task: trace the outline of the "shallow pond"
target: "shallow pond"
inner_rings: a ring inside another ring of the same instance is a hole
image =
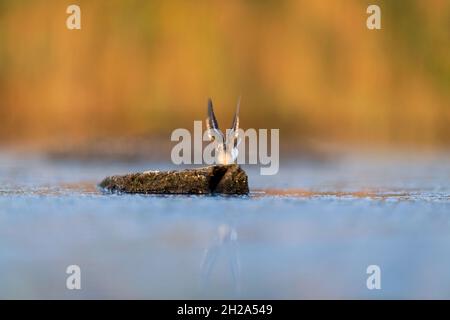
[[[103,193],[95,187],[105,176],[142,170],[175,168],[161,163],[82,162],[73,160],[53,161],[37,156],[19,156],[2,152],[0,156],[0,298],[289,298],[450,298],[450,156],[446,154],[430,154],[413,157],[406,155],[388,156],[350,156],[322,162],[291,160],[281,163],[279,175],[273,176],[259,176],[259,168],[247,167],[252,194],[243,197],[122,195]],[[77,264],[81,269],[82,290],[67,290],[66,285],[66,267]],[[381,272],[381,290],[369,290],[366,285],[368,265],[379,265]]]

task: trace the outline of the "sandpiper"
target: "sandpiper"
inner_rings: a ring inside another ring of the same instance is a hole
[[[208,99],[208,116],[206,120],[206,126],[208,131],[208,135],[211,140],[216,142],[215,152],[217,164],[231,164],[235,162],[238,156],[238,146],[240,142],[239,131],[238,133],[239,125],[239,117],[240,99],[239,97],[236,110],[232,124],[231,128],[226,130],[226,134],[223,134],[219,128],[217,120],[214,114],[212,99]]]

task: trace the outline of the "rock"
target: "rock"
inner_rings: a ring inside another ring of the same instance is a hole
[[[151,194],[212,194],[216,193],[223,194],[248,194],[249,190],[248,185],[248,178],[246,172],[238,165],[233,164],[229,165],[217,165],[194,169],[190,169],[178,171],[150,171],[119,176],[113,176],[105,178],[98,186],[112,192]]]

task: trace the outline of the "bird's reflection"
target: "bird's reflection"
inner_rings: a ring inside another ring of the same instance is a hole
[[[210,276],[217,263],[218,259],[222,256],[228,265],[232,280],[234,293],[239,296],[240,292],[240,265],[238,247],[238,235],[235,228],[228,224],[225,223],[218,226],[213,242],[205,251],[204,257],[202,261],[201,268],[202,282],[205,289],[210,281]]]

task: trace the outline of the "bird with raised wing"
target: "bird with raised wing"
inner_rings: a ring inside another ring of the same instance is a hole
[[[238,156],[238,146],[240,142],[239,131],[239,120],[240,98],[239,99],[237,105],[236,111],[234,116],[231,128],[226,130],[225,135],[219,128],[218,123],[214,113],[213,104],[211,99],[208,100],[208,116],[206,120],[206,126],[208,131],[208,135],[211,141],[216,141],[215,151],[216,163],[219,164],[231,164],[235,162]]]

